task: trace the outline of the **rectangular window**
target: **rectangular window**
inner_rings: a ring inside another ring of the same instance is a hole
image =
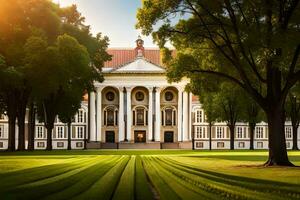
[[[114,117],[115,119],[114,114],[114,110],[110,109],[108,110],[107,111],[107,126],[114,126]]]
[[[76,147],[79,148],[83,147],[83,143],[81,142],[76,142]]]
[[[78,115],[78,123],[84,123],[84,111],[83,110],[79,110]]]
[[[44,137],[44,127],[42,126],[37,126],[36,129],[36,138],[41,139],[45,138]]]
[[[236,137],[240,139],[245,137],[243,137],[244,135],[243,131],[244,131],[243,127],[236,127]]]
[[[83,139],[84,137],[84,127],[80,126],[78,127],[77,128],[77,139]]]
[[[37,147],[40,148],[44,148],[45,147],[45,143],[43,142],[37,142]]]
[[[204,144],[203,146],[203,142],[196,142],[196,148],[203,148]]]
[[[239,142],[238,145],[239,148],[245,148],[245,142]]]
[[[217,142],[217,148],[224,148],[224,142]]]
[[[60,148],[64,147],[64,142],[57,142],[57,147]]]
[[[196,123],[200,123],[203,122],[203,111],[201,110],[196,110],[195,114],[196,116],[195,115]]]
[[[259,126],[255,128],[255,138],[260,139],[265,137],[263,135],[264,133],[263,127],[259,127]]]
[[[286,126],[285,129],[286,139],[291,139],[292,137],[292,127],[290,126]]]
[[[137,117],[137,125],[144,125],[145,119],[144,121],[144,116],[145,112],[144,114],[144,109],[137,109],[136,111],[137,115],[136,113]]]
[[[3,138],[4,136],[4,127],[2,126],[0,126],[0,138]]]
[[[57,126],[57,130],[56,128],[57,134],[57,138],[62,139],[60,138],[64,138],[64,127],[62,126]]]
[[[216,135],[218,139],[220,139],[224,138],[225,134],[224,131],[225,133],[225,127],[223,127],[217,126],[216,129]]]
[[[263,142],[257,142],[257,148],[263,148]]]

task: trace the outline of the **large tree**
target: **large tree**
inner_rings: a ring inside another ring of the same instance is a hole
[[[275,165],[291,166],[287,153],[284,130],[285,114],[284,107],[288,92],[293,85],[300,80],[300,67],[299,63],[300,43],[300,17],[299,0],[292,0],[288,1],[282,0],[221,0],[217,1],[205,0],[172,0],[168,1],[152,0],[145,0],[137,15],[138,21],[137,28],[141,28],[144,34],[153,33],[154,39],[162,48],[169,39],[178,51],[177,56],[168,62],[169,69],[177,71],[178,76],[189,76],[194,73],[204,77],[212,77],[207,75],[224,78],[241,87],[260,105],[265,112],[267,117],[269,134],[269,157],[266,166]],[[215,65],[207,64],[205,56],[199,59],[196,55],[203,51],[207,51],[215,59]],[[191,60],[187,63],[181,62],[182,59],[187,60]],[[158,30],[154,30],[155,24],[159,26]]]

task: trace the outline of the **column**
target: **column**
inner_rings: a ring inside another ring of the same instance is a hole
[[[161,89],[162,88],[156,87],[155,100],[155,116],[156,114],[155,121],[156,119],[155,124],[155,134],[154,132],[155,141],[160,141],[160,135],[161,121],[161,117],[160,100],[160,95]]]
[[[90,111],[89,115],[90,119],[90,141],[96,141],[96,124],[95,107],[95,93],[93,92],[91,92],[89,96],[90,106]]]
[[[124,141],[125,137],[124,128],[125,130],[124,119],[124,87],[120,87],[118,88],[119,90],[119,119],[118,123],[119,127],[119,142]]]
[[[127,107],[126,105],[127,109],[126,108],[127,112],[127,139],[130,143],[131,139],[131,134],[132,120],[132,116],[131,101],[131,94],[132,88],[130,87],[126,87],[127,103]]]
[[[183,117],[182,115],[183,123],[182,122],[183,129],[182,127],[183,131],[183,141],[187,141],[188,139],[188,134],[189,136],[188,130],[189,132],[188,123],[188,119],[189,115],[188,110],[188,93],[184,91],[183,94]]]
[[[193,124],[192,119],[192,96],[193,96],[191,92],[189,94],[189,138],[187,139],[192,140],[192,122]]]
[[[97,142],[101,142],[102,138],[101,132],[102,126],[102,89],[104,88],[100,87],[98,88],[97,89],[97,95],[96,112],[96,140]]]
[[[153,136],[152,133],[153,135],[153,87],[148,87],[149,95],[149,102],[148,117],[148,140],[151,141]]]
[[[179,142],[183,141],[182,134],[182,99],[183,89],[180,87],[176,89],[178,89],[178,121],[177,119],[178,123],[178,140]]]

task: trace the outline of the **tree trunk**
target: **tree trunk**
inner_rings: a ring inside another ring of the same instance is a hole
[[[212,123],[209,123],[209,150],[212,150],[212,130],[211,132],[212,128]]]
[[[68,128],[68,145],[67,149],[69,150],[73,149],[71,147],[71,122],[70,120],[67,124]]]
[[[18,126],[18,151],[24,151],[25,149],[25,113],[23,114],[18,114],[17,120]]]
[[[34,149],[34,145],[35,129],[35,112],[34,103],[30,103],[29,111],[28,124],[28,149],[29,151],[33,151]]]
[[[234,150],[234,137],[235,125],[229,125],[230,133],[230,149],[233,150]]]
[[[16,91],[9,91],[7,97],[6,101],[7,105],[7,111],[9,128],[8,147],[7,151],[14,151],[16,150],[16,146],[15,141],[16,143],[15,132],[16,121],[17,113],[17,95]]]
[[[254,150],[254,132],[256,124],[254,123],[249,123],[249,127],[250,137],[250,150]]]
[[[293,133],[293,145],[292,150],[299,150],[298,147],[298,143],[297,145],[298,141],[298,136],[297,132],[299,125],[295,124],[292,125]]]
[[[53,149],[52,146],[52,134],[53,126],[48,126],[46,127],[47,133],[47,145],[46,149],[47,151],[51,151]]]
[[[9,130],[8,147],[8,151],[10,151],[11,152],[16,150],[16,146],[15,141],[16,140],[15,136],[16,132],[15,134],[16,118],[16,114],[12,115],[14,114],[8,114],[9,121],[8,119],[9,126]]]
[[[286,166],[293,166],[293,164],[289,161],[287,153],[285,135],[284,129],[285,119],[285,115],[283,107],[279,106],[270,106],[270,110],[267,114],[268,123],[269,135],[269,156],[268,160],[265,164],[265,166],[271,166],[275,165]]]

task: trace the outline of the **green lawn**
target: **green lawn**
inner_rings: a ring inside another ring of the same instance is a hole
[[[267,159],[267,151],[218,151],[150,150],[100,150],[98,151],[59,151],[47,152],[41,151],[8,153],[0,151],[0,199],[108,199],[141,199],[145,200],[150,199],[257,199],[300,199],[300,167],[289,168],[279,167],[262,167],[263,162]],[[300,166],[300,152],[289,151],[289,158],[296,165]]]

